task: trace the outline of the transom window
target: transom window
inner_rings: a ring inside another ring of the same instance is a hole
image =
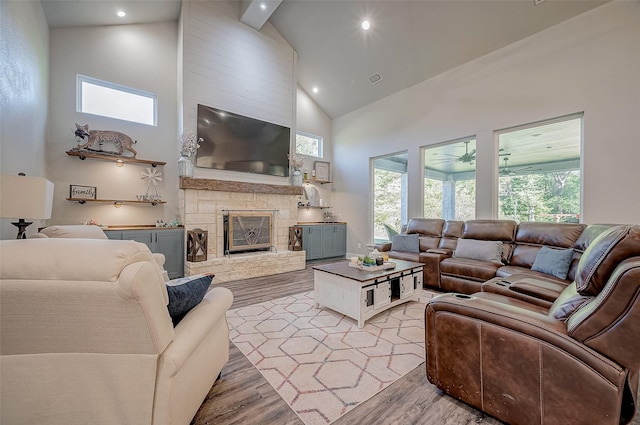
[[[323,137],[303,132],[296,132],[296,139],[295,152],[298,154],[321,158],[323,157]]]
[[[157,125],[157,98],[155,94],[94,78],[81,75],[77,75],[77,111],[117,119],[155,126]]]
[[[574,115],[498,131],[496,133],[499,146],[498,154],[499,158],[498,181],[499,186],[498,215],[499,219],[512,219],[518,222],[527,221],[560,222],[580,222],[581,180],[580,166],[583,113]]]

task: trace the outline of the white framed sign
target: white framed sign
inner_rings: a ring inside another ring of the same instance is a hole
[[[316,180],[321,181],[329,181],[330,177],[330,163],[328,162],[319,161],[315,161],[314,165],[315,169],[316,176]]]
[[[70,185],[70,198],[77,199],[96,199],[97,190],[96,187],[89,186],[75,185]]]

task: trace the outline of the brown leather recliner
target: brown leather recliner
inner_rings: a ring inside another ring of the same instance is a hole
[[[583,254],[577,267],[575,281],[565,289],[551,307],[547,308],[503,295],[491,293],[461,294],[444,294],[436,297],[428,304],[425,312],[426,352],[426,368],[428,380],[446,393],[513,425],[524,424],[625,424],[633,418],[638,388],[638,372],[640,368],[640,240],[640,226],[615,226],[599,235]]]

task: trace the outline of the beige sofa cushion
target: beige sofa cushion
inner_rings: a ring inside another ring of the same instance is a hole
[[[96,239],[108,239],[106,235],[100,227],[95,225],[54,225],[42,229],[39,234],[52,238],[73,238]]]

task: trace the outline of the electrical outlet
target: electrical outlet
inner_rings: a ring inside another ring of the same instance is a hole
[[[361,249],[361,243],[358,243],[357,245],[358,249]]]

